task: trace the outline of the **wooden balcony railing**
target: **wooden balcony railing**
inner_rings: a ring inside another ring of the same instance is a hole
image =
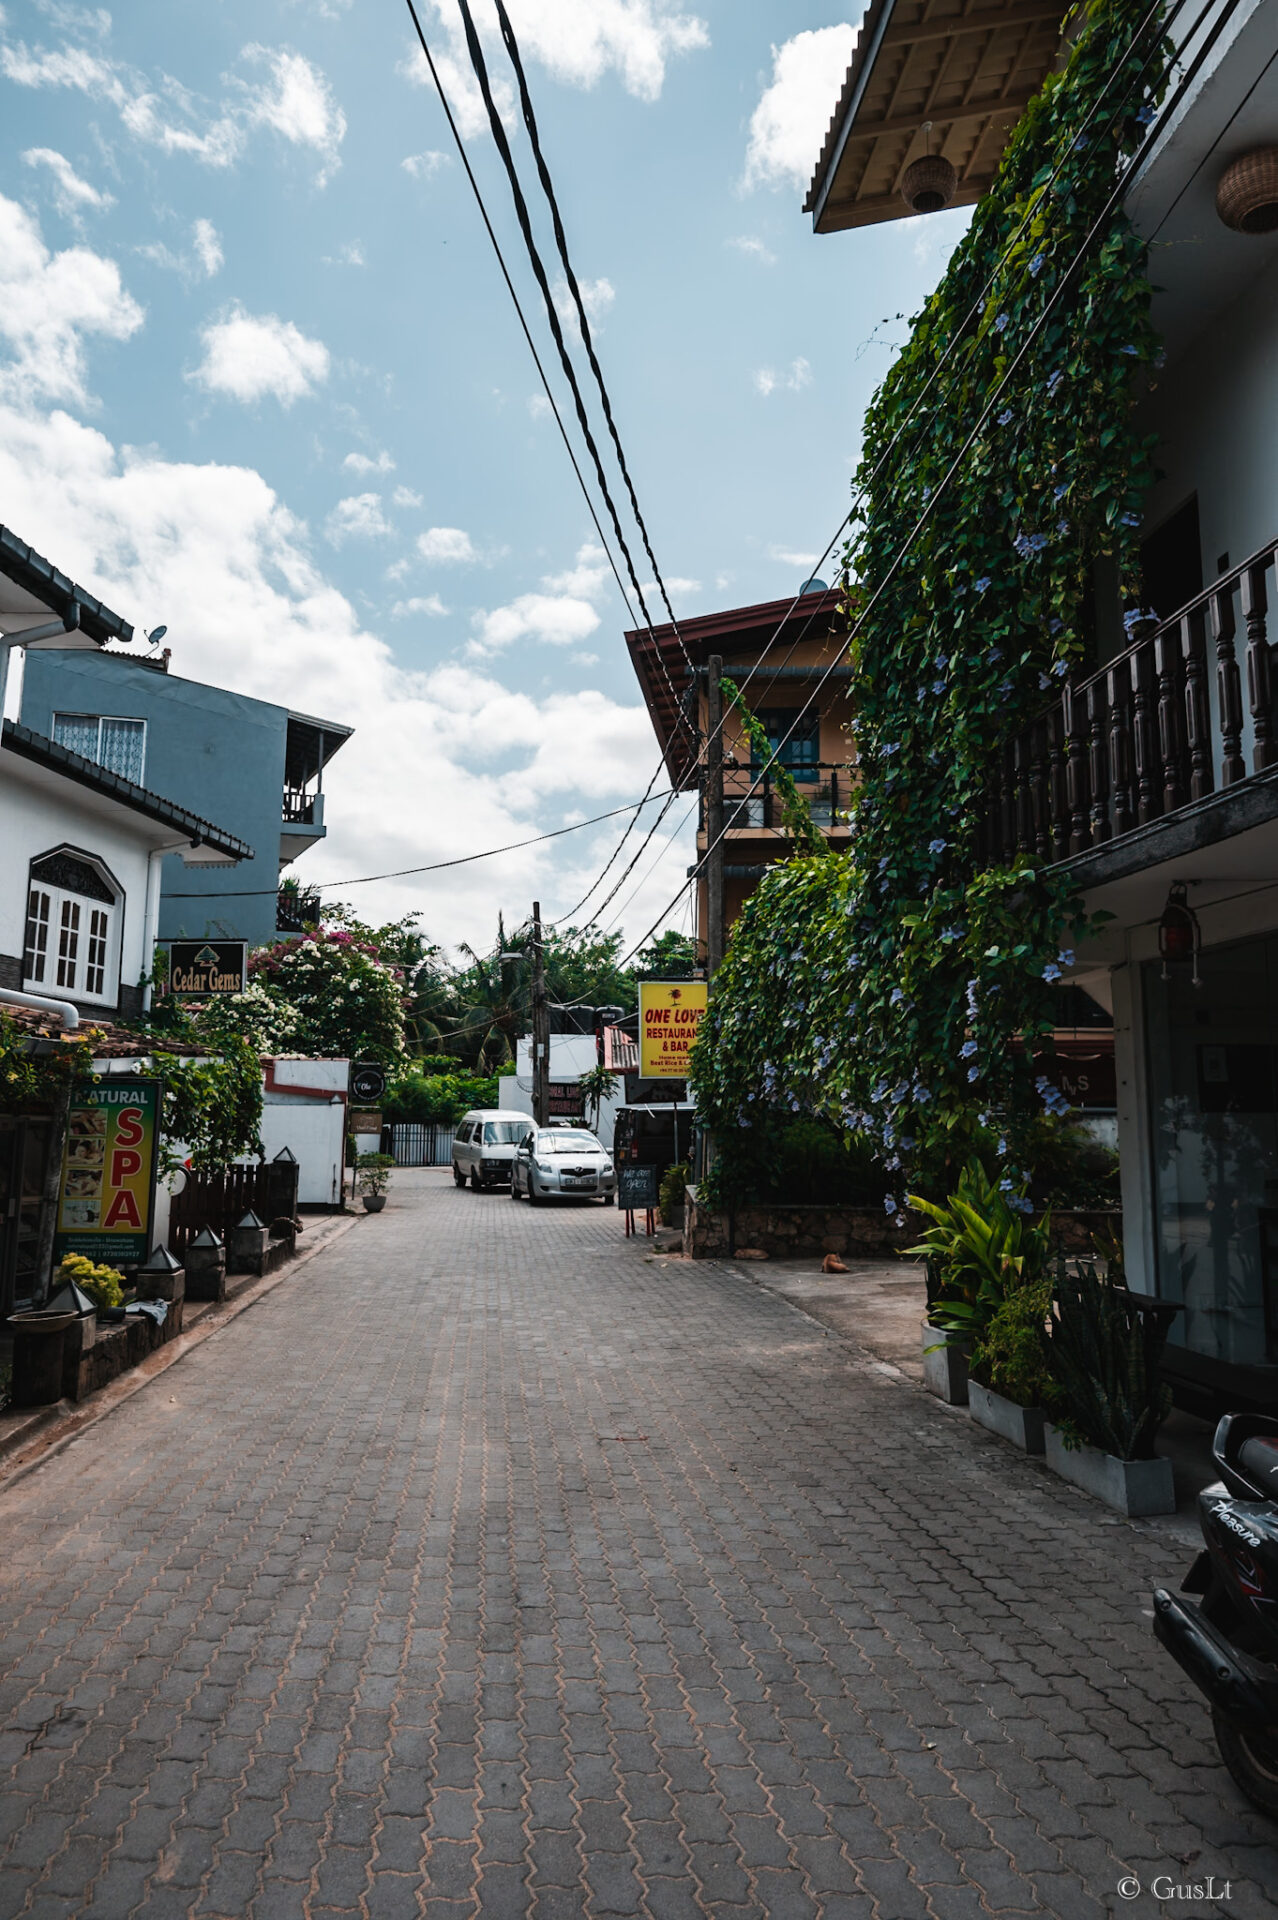
[[[756,770],[743,767],[725,770],[724,821],[725,831],[756,831],[783,828],[782,808],[771,770],[760,775]],[[851,805],[853,769],[845,763],[817,763],[793,770],[797,790],[809,806],[815,826],[827,830],[838,830],[846,825],[837,817]],[[698,825],[704,829],[704,799]]]
[[[1085,680],[1065,682],[1059,700],[1009,740],[996,761],[981,853],[993,863],[1011,859],[1018,851],[1057,861],[1103,844],[1278,763],[1277,675],[1267,630],[1269,574],[1278,553],[1277,542],[1266,545]]]

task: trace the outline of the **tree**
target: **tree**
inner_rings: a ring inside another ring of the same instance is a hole
[[[514,1058],[517,1039],[529,1029],[531,966],[527,953],[531,941],[527,931],[507,935],[503,917],[499,913],[496,951],[481,955],[465,942],[459,947],[470,963],[456,981],[463,1032],[458,1035],[459,1050],[465,1057],[476,1059],[489,1073]]]
[[[313,1051],[321,1057],[350,1057],[396,1064],[405,1052],[405,993],[401,970],[381,956],[377,930],[348,926],[322,926],[298,939],[255,950],[250,957],[251,983],[297,1017],[289,1049],[301,1053]]]
[[[688,936],[668,929],[658,939],[639,951],[636,956],[634,972],[636,976],[650,976],[668,980],[684,980],[693,978],[699,964],[696,942]]]

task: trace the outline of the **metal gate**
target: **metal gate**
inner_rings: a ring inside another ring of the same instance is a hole
[[[382,1150],[391,1154],[398,1167],[444,1167],[450,1164],[456,1128],[452,1123],[399,1123],[383,1130]]]

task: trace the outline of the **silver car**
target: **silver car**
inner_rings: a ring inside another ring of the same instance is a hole
[[[533,1206],[554,1195],[602,1198],[606,1206],[615,1203],[616,1176],[612,1158],[597,1138],[583,1128],[531,1128],[517,1146],[512,1166],[511,1195],[517,1201],[525,1195]]]

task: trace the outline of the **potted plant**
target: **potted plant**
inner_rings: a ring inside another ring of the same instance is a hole
[[[1045,1361],[1061,1410],[1045,1428],[1046,1463],[1061,1475],[1130,1517],[1174,1511],[1176,1503],[1171,1463],[1155,1453],[1156,1435],[1171,1406],[1171,1392],[1160,1376],[1161,1352],[1178,1306],[1129,1292],[1115,1273],[1103,1274],[1094,1261],[1079,1261],[1069,1268],[1062,1260],[1056,1277],[1052,1310],[1042,1336]]]
[[[687,1163],[675,1163],[668,1168],[659,1186],[659,1204],[662,1222],[666,1227],[682,1229],[684,1216],[684,1203],[689,1171]]]
[[[356,1167],[356,1180],[365,1210],[371,1213],[381,1212],[385,1205],[391,1170],[395,1164],[393,1156],[377,1153],[365,1153],[358,1156]]]
[[[928,1310],[923,1329],[925,1386],[950,1404],[968,1404],[969,1365],[974,1343],[980,1339],[1010,1292],[1039,1277],[1046,1264],[1051,1222],[1046,1217],[1035,1226],[1026,1217],[1023,1196],[996,1183],[975,1158],[962,1170],[955,1192],[941,1205],[911,1194],[907,1203],[930,1221],[919,1244],[909,1251],[926,1258],[928,1266]]]
[[[1054,1392],[1044,1357],[1042,1335],[1051,1304],[1051,1282],[1044,1274],[1011,1288],[973,1343],[969,1369],[968,1406],[974,1420],[1031,1455],[1044,1453],[1045,1408]]]

